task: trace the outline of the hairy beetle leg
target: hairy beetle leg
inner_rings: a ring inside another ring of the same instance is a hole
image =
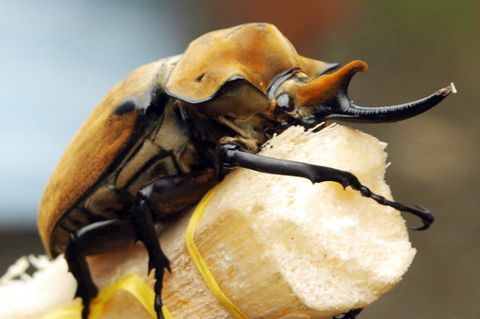
[[[219,160],[222,165],[227,168],[242,167],[261,172],[282,175],[295,176],[307,178],[313,183],[319,183],[329,181],[336,182],[342,185],[344,188],[349,187],[360,192],[362,196],[373,199],[378,203],[385,206],[389,206],[403,212],[410,213],[422,219],[423,226],[413,229],[418,230],[425,230],[433,223],[434,218],[430,211],[419,206],[415,207],[408,206],[398,202],[389,200],[382,196],[375,194],[368,188],[360,183],[357,177],[349,172],[327,167],[294,161],[277,159],[249,153],[241,149],[238,145],[232,144],[225,144],[220,146],[219,155]]]
[[[148,268],[148,273],[154,270],[155,281],[154,288],[155,296],[154,307],[157,314],[157,319],[163,319],[161,293],[163,286],[163,280],[164,268],[171,272],[169,261],[161,249],[155,229],[152,214],[147,202],[144,198],[140,197],[133,210],[133,223],[137,232],[137,237],[144,245],[148,252],[149,257]]]
[[[352,309],[348,312],[341,315],[341,317],[338,317],[336,316],[331,319],[354,319],[360,314],[363,309],[364,308],[358,308],[356,309]]]

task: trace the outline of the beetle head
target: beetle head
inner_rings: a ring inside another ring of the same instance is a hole
[[[274,112],[279,123],[298,124],[308,127],[314,126],[326,120],[333,119],[340,119],[350,121],[375,122],[392,122],[402,120],[419,114],[429,109],[437,104],[450,93],[455,91],[453,84],[445,88],[439,90],[433,94],[422,99],[404,104],[378,107],[364,107],[355,105],[348,95],[348,86],[353,75],[360,71],[364,72],[369,69],[365,62],[357,60],[349,63],[335,72],[328,74],[324,74],[312,79],[302,72],[293,72],[289,78],[279,85],[271,95],[271,103],[274,107]]]

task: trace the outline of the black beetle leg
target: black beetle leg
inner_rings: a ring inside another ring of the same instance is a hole
[[[70,271],[77,281],[77,287],[75,297],[80,297],[83,305],[82,312],[82,319],[86,319],[88,318],[90,302],[98,293],[98,289],[94,283],[86,261],[86,256],[82,255],[79,251],[76,244],[75,236],[72,234],[70,242],[65,252],[65,257]]]
[[[348,186],[360,192],[362,196],[370,198],[382,205],[392,207],[400,211],[410,213],[422,219],[424,225],[415,230],[425,230],[433,223],[434,219],[433,215],[427,209],[420,207],[411,207],[398,202],[392,201],[374,193],[360,182],[356,176],[349,172],[327,167],[293,161],[276,159],[249,153],[241,149],[238,145],[232,144],[225,144],[220,146],[219,158],[220,164],[227,168],[233,168],[237,166],[247,168],[261,172],[282,175],[295,176],[307,178],[314,183],[319,183],[327,181],[337,182],[345,188]]]
[[[170,268],[169,261],[161,249],[155,229],[151,210],[145,198],[140,195],[133,210],[133,215],[132,219],[137,231],[137,237],[144,245],[148,252],[149,257],[148,268],[148,273],[155,269],[155,285],[154,283],[155,299],[154,306],[158,319],[163,319],[162,306],[161,291],[163,287],[163,280],[164,268],[171,272]]]
[[[94,283],[86,260],[86,256],[98,254],[133,243],[135,240],[135,234],[133,226],[129,220],[123,220],[113,219],[93,223],[83,227],[71,234],[69,243],[65,252],[65,257],[70,271],[77,281],[77,288],[75,297],[81,297],[83,305],[82,314],[82,319],[88,319],[90,302],[97,296],[98,289]]]
[[[165,219],[171,214],[173,214],[194,204],[212,187],[215,182],[215,170],[208,168],[204,170],[180,175],[165,177],[145,186],[138,191],[137,196],[137,200],[132,210],[132,220],[137,232],[137,237],[144,245],[148,252],[149,257],[148,272],[155,269],[155,283],[154,287],[155,295],[155,310],[159,319],[163,317],[161,309],[162,303],[161,293],[163,286],[163,279],[164,269],[170,271],[169,261],[162,250],[155,230],[153,217],[154,215]]]
[[[352,309],[348,312],[341,315],[341,317],[338,317],[336,316],[331,319],[354,319],[360,314],[363,309],[364,308],[358,308],[356,309]]]

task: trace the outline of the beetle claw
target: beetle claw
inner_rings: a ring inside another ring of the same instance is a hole
[[[162,254],[159,258],[154,258],[150,257],[149,259],[148,266],[148,274],[150,274],[152,270],[165,269],[167,269],[170,273],[171,271],[170,265],[169,261],[166,256]]]
[[[163,287],[163,283],[164,271],[166,269],[171,272],[170,264],[168,258],[164,255],[162,251],[157,254],[150,254],[148,265],[148,273],[149,275],[153,269],[155,281],[154,288],[155,295],[154,304],[154,308],[157,315],[157,319],[164,319],[162,311],[163,304],[162,299],[161,292]]]
[[[431,211],[426,208],[422,206],[417,204],[416,206],[415,204],[415,209],[417,210],[419,215],[422,219],[423,225],[418,227],[408,227],[412,230],[418,231],[422,231],[428,229],[435,219],[433,213],[432,215]]]

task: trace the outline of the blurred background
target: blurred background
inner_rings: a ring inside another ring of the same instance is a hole
[[[438,220],[427,233],[411,233],[411,239],[418,252],[416,259],[400,285],[362,313],[361,318],[478,318],[480,314],[480,206],[478,165],[480,157],[479,79],[480,75],[480,1],[451,1],[281,1],[275,0],[213,1],[68,1],[0,0],[0,274],[21,255],[44,252],[35,229],[37,209],[45,184],[67,144],[94,106],[112,86],[134,68],[157,59],[182,52],[191,40],[208,31],[254,21],[275,23],[301,54],[326,61],[346,63],[356,58],[369,62],[370,72],[356,76],[350,87],[350,96],[360,104],[378,105],[404,102],[425,96],[454,81],[460,92],[427,113],[405,122],[372,126],[354,125],[388,143],[389,160],[393,163],[388,170],[387,179],[396,198],[409,203],[420,203],[435,212]]]

